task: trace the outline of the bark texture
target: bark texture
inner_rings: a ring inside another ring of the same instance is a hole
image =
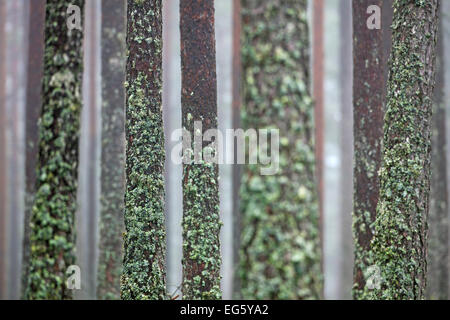
[[[26,118],[25,139],[26,143],[25,168],[25,205],[24,228],[22,268],[23,272],[22,281],[22,295],[24,295],[27,286],[29,266],[30,244],[30,220],[32,209],[36,183],[36,162],[38,151],[38,121],[41,113],[42,97],[42,87],[44,44],[45,10],[46,0],[30,1],[30,17],[28,35],[28,42],[27,88],[26,103]]]
[[[436,84],[434,94],[434,99],[432,121],[432,131],[431,194],[429,219],[428,268],[427,278],[428,282],[426,295],[427,299],[433,299],[448,300],[448,283],[449,279],[448,272],[448,249],[449,233],[448,226],[447,169],[447,158],[446,153],[447,149],[446,136],[446,115],[445,86],[445,66],[443,54],[444,48],[443,25],[441,20],[437,50],[436,73]]]
[[[354,141],[354,191],[353,214],[353,230],[355,245],[353,298],[361,299],[366,282],[365,275],[370,264],[370,246],[374,230],[373,224],[376,216],[376,211],[379,195],[379,181],[378,172],[381,162],[381,145],[383,130],[383,99],[385,90],[384,69],[383,33],[381,29],[368,30],[367,23],[368,18],[367,9],[370,5],[377,5],[381,9],[383,1],[353,0],[353,93]]]
[[[75,223],[78,159],[78,149],[81,108],[81,88],[83,68],[82,47],[83,33],[77,29],[70,31],[66,28],[68,1],[48,0],[46,6],[44,72],[42,91],[43,104],[39,124],[39,149],[37,167],[36,193],[31,218],[30,251],[30,266],[27,289],[25,293],[26,299],[69,299],[73,296],[66,286],[66,269],[75,263],[74,249],[75,239]],[[79,7],[83,17],[84,0],[74,0],[69,3]]]
[[[121,299],[134,299],[138,300],[166,298],[165,275],[165,238],[164,199],[164,164],[165,160],[162,112],[162,1],[127,0],[127,39],[126,92],[126,177],[124,249],[123,272],[121,280]]]
[[[220,280],[220,271],[221,261],[219,235],[220,231],[218,165],[214,163],[208,162],[203,159],[195,164],[191,162],[183,165],[183,276],[182,291],[184,299],[221,299]],[[203,134],[207,129],[217,129],[217,92],[214,21],[214,2],[209,0],[180,0],[181,63],[182,73],[182,125],[190,134],[192,138],[202,132],[194,132],[194,121],[201,121]],[[199,147],[202,154],[212,147],[206,140]],[[191,149],[196,150],[195,142]]]
[[[98,299],[120,299],[120,278],[122,270],[122,235],[124,228],[123,222],[124,198],[125,187],[124,182],[124,155],[125,151],[124,134],[124,123],[125,119],[124,104],[125,93],[123,87],[125,76],[125,10],[126,5],[125,0],[102,0],[102,25],[101,29],[102,53],[102,108],[101,171],[101,197],[99,251],[97,294]]]
[[[310,47],[306,0],[290,0],[281,2],[272,0],[243,0],[242,5],[242,59],[243,103],[241,117],[243,128],[265,129],[270,128],[279,129],[280,142],[279,155],[279,172],[275,175],[260,176],[261,164],[244,166],[241,191],[241,212],[242,218],[240,264],[241,290],[243,299],[312,299],[321,297],[322,288],[321,255],[317,185],[315,175],[314,125],[314,107],[310,91],[309,53]]]
[[[372,243],[373,264],[379,268],[381,282],[380,287],[373,290],[366,288],[365,297],[372,299],[423,299],[425,294],[427,266],[427,221],[429,206],[431,149],[431,124],[433,93],[435,77],[435,62],[437,31],[439,19],[439,0],[424,1],[420,0],[395,0],[394,5],[394,12],[392,32],[393,43],[390,61],[386,112],[384,122],[383,158],[380,173],[380,195],[375,223],[375,231]]]

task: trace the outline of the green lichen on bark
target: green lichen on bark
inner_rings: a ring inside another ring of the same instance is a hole
[[[320,299],[322,289],[321,258],[318,201],[315,173],[314,130],[314,107],[310,92],[309,53],[309,30],[307,16],[307,0],[290,0],[281,2],[272,0],[243,0],[242,5],[242,37],[243,93],[242,122],[244,129],[280,129],[280,155],[279,172],[275,175],[261,176],[260,171],[262,165],[245,165],[243,171],[241,197],[242,228],[240,262],[241,294],[244,299]]]
[[[97,295],[99,299],[120,299],[120,278],[122,271],[122,244],[124,201],[124,144],[124,91],[123,87],[125,76],[125,0],[102,0],[102,136],[101,175],[101,206],[99,228],[99,250]]]
[[[121,280],[121,298],[141,300],[148,299],[166,299],[165,275],[164,174],[163,176],[165,158],[162,113],[162,5],[161,0],[151,1],[127,0],[127,54],[126,77],[126,176],[124,249],[123,272]]]
[[[221,261],[219,235],[220,231],[218,165],[202,160],[197,163],[188,162],[183,165],[183,272],[182,294],[184,299],[221,299],[220,280],[220,271]],[[214,19],[214,2],[209,0],[180,0],[181,63],[182,67],[182,126],[194,138],[194,122],[198,121],[202,123],[203,134],[206,130],[217,128],[217,94]],[[211,147],[205,142],[200,148],[202,152]],[[194,145],[191,150],[196,150]]]
[[[394,2],[393,37],[387,95],[387,104],[384,122],[383,158],[380,173],[380,197],[378,203],[374,237],[372,241],[373,264],[380,268],[382,282],[379,289],[366,288],[364,297],[371,299],[424,299],[426,283],[427,227],[427,219],[429,207],[431,142],[431,123],[435,62],[435,53],[438,19],[438,0],[421,1],[415,0],[397,0]]]
[[[66,269],[75,263],[74,249],[75,243],[75,220],[78,160],[78,146],[80,125],[82,76],[83,70],[82,46],[83,34],[80,30],[69,31],[66,25],[68,1],[48,0],[46,6],[45,39],[43,90],[43,105],[39,122],[39,151],[37,165],[36,193],[31,217],[30,254],[30,266],[28,284],[25,294],[26,299],[71,299],[71,291],[66,288]],[[84,0],[71,0],[70,4],[78,6],[83,13]]]
[[[447,180],[446,133],[446,106],[444,88],[444,76],[445,72],[443,54],[443,27],[441,19],[438,43],[437,45],[436,82],[434,97],[432,123],[433,130],[432,135],[431,190],[429,221],[428,265],[426,298],[430,299],[435,299],[448,300],[448,243],[449,239],[448,220]]]
[[[381,162],[381,143],[383,135],[383,103],[385,88],[384,68],[383,31],[375,29],[371,30],[367,28],[367,9],[369,5],[383,6],[383,1],[359,0],[353,0],[353,29],[354,75],[353,79],[354,153],[354,191],[353,214],[354,254],[354,274],[353,297],[358,300],[362,297],[366,281],[367,268],[371,265],[370,258],[371,251],[370,246],[374,231],[374,224],[379,194],[379,180],[378,173]]]

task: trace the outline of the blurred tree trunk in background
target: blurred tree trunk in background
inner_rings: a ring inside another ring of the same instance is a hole
[[[318,195],[319,219],[319,228],[322,250],[323,252],[323,226],[324,194],[324,188],[323,184],[324,180],[324,101],[324,65],[325,61],[324,56],[324,0],[313,0],[313,39],[312,43],[313,63],[313,91],[314,107],[315,149],[315,157],[316,175]],[[321,267],[323,272],[323,264],[321,261]]]
[[[75,221],[78,161],[78,146],[80,126],[82,73],[83,69],[83,32],[75,29],[70,31],[67,28],[67,15],[68,1],[48,0],[46,8],[43,98],[43,104],[40,121],[39,134],[39,149],[37,169],[37,183],[35,199],[31,219],[31,228],[30,243],[31,249],[29,278],[26,299],[69,299],[73,296],[65,284],[67,267],[74,264]],[[74,0],[69,3],[78,6],[81,10],[81,22],[83,17],[84,0]]]
[[[125,217],[124,262],[121,283],[121,299],[166,299],[165,268],[165,260],[166,240],[164,210],[164,165],[165,161],[162,104],[162,1],[137,1],[129,0],[127,8],[127,48],[128,54],[126,72],[126,168]]]
[[[340,222],[339,234],[342,251],[338,268],[340,268],[339,276],[338,295],[339,299],[351,299],[351,293],[353,282],[353,250],[352,225],[353,197],[352,193],[353,187],[353,137],[352,78],[353,67],[352,54],[352,4],[351,0],[341,0],[339,3],[340,19],[340,31],[341,35],[340,48],[340,71],[341,101],[341,119],[340,125],[341,139],[340,143],[341,151],[341,168],[340,195],[341,205],[339,218]]]
[[[241,44],[241,0],[233,0],[233,31],[232,48],[233,52],[232,61],[232,127],[235,131],[241,127],[241,109],[242,99],[241,95],[242,83]],[[241,243],[241,223],[240,200],[240,193],[242,169],[242,164],[234,164],[232,171],[232,190],[233,212],[233,299],[241,299],[241,288],[239,270],[239,255]],[[234,143],[233,148],[234,154],[237,154],[238,145]]]
[[[180,37],[179,14],[179,0],[164,1],[163,11],[163,108],[165,143],[166,156],[170,154],[179,141],[171,136],[177,129],[181,128],[181,110],[180,106],[181,96]],[[167,156],[165,166],[165,184],[166,190],[165,207],[165,211],[167,231],[167,291],[173,297],[180,296],[180,292],[182,279],[182,225],[181,225],[183,210],[182,209],[182,188],[181,184],[182,176],[182,165],[174,162],[171,157]]]
[[[101,94],[100,83],[100,30],[101,24],[100,1],[87,1],[85,8],[85,19],[84,49],[83,100],[83,110],[81,116],[81,122],[78,187],[77,200],[78,207],[76,219],[77,232],[76,253],[77,263],[81,270],[81,281],[83,285],[80,290],[75,291],[75,299],[96,299],[96,292],[98,245],[99,191],[100,187],[100,115],[101,110],[100,101]]]
[[[383,29],[368,29],[367,22],[370,16],[367,12],[369,6],[375,5],[382,9],[383,0],[353,0],[353,92],[354,142],[354,179],[353,228],[355,243],[353,299],[361,299],[366,282],[365,274],[370,264],[370,245],[373,235],[373,223],[375,219],[379,193],[379,183],[378,172],[381,162],[381,148],[383,121],[383,99],[385,90],[384,71],[385,58],[383,48]]]
[[[45,7],[47,0],[30,1],[30,19],[28,29],[28,54],[27,77],[26,109],[25,120],[25,142],[26,146],[25,165],[25,205],[24,228],[23,253],[22,264],[23,275],[22,280],[22,295],[24,295],[28,279],[28,274],[30,247],[30,220],[36,183],[36,163],[38,152],[38,121],[41,113],[42,95],[43,58],[44,52]]]
[[[244,129],[279,129],[280,142],[279,157],[279,171],[274,175],[261,175],[260,170],[264,165],[245,165],[243,171],[241,194],[242,227],[240,265],[242,299],[316,299],[322,296],[321,252],[317,187],[315,172],[314,126],[314,106],[310,91],[310,43],[306,0],[291,0],[282,2],[271,0],[243,0],[242,5],[242,73],[243,89],[242,124]]]
[[[444,61],[444,25],[441,17],[439,28],[437,47],[436,74],[436,84],[434,94],[434,98],[432,122],[432,133],[431,192],[430,201],[429,224],[428,263],[427,264],[428,268],[427,279],[428,280],[426,298],[433,299],[448,300],[448,283],[449,279],[448,274],[448,245],[449,237],[447,179],[447,163],[446,152],[447,148],[446,137],[446,112],[447,104],[445,100],[445,68],[446,64]],[[440,15],[444,12],[441,7]]]
[[[366,289],[365,297],[373,299],[423,299],[425,295],[426,280],[427,238],[427,221],[429,206],[431,149],[431,122],[435,67],[436,42],[439,17],[439,0],[432,0],[424,2],[394,1],[393,36],[393,41],[390,64],[386,113],[384,123],[383,158],[380,173],[380,195],[375,223],[375,232],[372,244],[373,256],[373,264],[379,268],[381,283],[380,288]]]
[[[221,226],[219,214],[219,196],[218,165],[198,158],[195,154],[196,164],[191,160],[183,165],[183,278],[182,291],[184,299],[221,299],[220,278],[221,257],[219,235]],[[214,2],[209,0],[180,0],[181,67],[182,71],[182,125],[192,138],[201,134],[210,129],[217,129],[217,92],[215,46],[214,12]],[[194,141],[192,150],[200,149],[201,155],[211,147],[207,142],[202,142],[202,146],[196,146]],[[202,123],[202,132],[196,132],[193,125],[197,121]],[[217,149],[218,144],[215,143],[215,153],[223,151]]]
[[[123,88],[125,76],[125,12],[126,0],[102,0],[101,54],[102,68],[102,99],[101,188],[101,205],[99,229],[99,256],[97,294],[98,299],[120,299],[120,278],[122,270],[122,234],[124,230],[123,222],[124,198],[124,127],[125,116],[124,111],[124,101],[125,93]]]
[[[6,138],[7,134],[6,103],[6,58],[6,5],[6,1],[0,1],[0,151],[0,232],[0,299],[7,299],[7,284],[6,280],[7,276],[7,239],[6,235],[7,203],[7,156],[6,152],[7,143]]]

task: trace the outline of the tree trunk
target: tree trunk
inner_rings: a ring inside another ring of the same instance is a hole
[[[22,295],[24,295],[28,279],[28,273],[30,249],[30,220],[36,183],[36,162],[38,151],[38,122],[41,111],[42,97],[41,91],[42,87],[44,44],[45,10],[46,0],[37,0],[35,1],[30,1],[30,19],[28,31],[28,54],[27,77],[26,111],[25,146],[26,150],[25,161],[25,205],[24,228],[23,249],[22,268],[23,272],[22,281]]]
[[[373,257],[373,265],[379,268],[381,283],[380,287],[373,290],[367,288],[365,297],[375,299],[423,299],[426,285],[427,233],[427,221],[429,206],[431,149],[431,122],[435,67],[436,42],[439,17],[439,0],[421,1],[411,1],[395,1],[394,6],[393,31],[393,42],[390,63],[387,103],[384,127],[383,159],[380,171],[380,196],[378,204],[374,238],[372,243]]]
[[[165,235],[164,200],[164,164],[165,160],[162,112],[162,1],[139,1],[129,0],[127,10],[127,43],[128,53],[126,71],[126,178],[125,211],[124,260],[121,288],[121,299],[166,299],[165,274]]]
[[[101,172],[101,205],[99,229],[99,256],[97,294],[98,299],[120,299],[120,278],[122,270],[122,245],[124,198],[124,154],[125,150],[124,137],[124,101],[125,93],[123,88],[125,76],[125,0],[102,0],[101,54],[102,58],[102,107]]]
[[[352,195],[353,185],[353,143],[352,92],[352,73],[353,69],[352,60],[352,9],[351,0],[344,0],[339,2],[341,39],[340,46],[340,61],[341,111],[340,129],[341,137],[340,143],[341,151],[341,159],[340,196],[341,200],[340,207],[340,215],[339,219],[340,223],[339,235],[342,254],[339,260],[340,264],[338,295],[341,299],[350,299],[353,281],[352,271],[353,267],[353,241],[351,228],[352,224],[353,199]]]
[[[324,0],[313,0],[313,41],[312,45],[313,57],[313,87],[315,134],[315,157],[316,175],[318,194],[319,220],[319,228],[321,244],[323,246],[323,221],[324,199],[324,188],[323,184],[324,176],[324,137],[325,133],[324,128],[324,47]],[[321,267],[323,272],[323,264]]]
[[[7,156],[6,152],[7,148],[7,122],[6,118],[7,114],[6,109],[6,55],[6,21],[7,17],[6,6],[6,1],[0,1],[0,151],[1,149],[0,156],[0,299],[6,299],[7,295],[7,243],[6,228],[7,206]]]
[[[241,54],[241,0],[233,0],[233,40],[232,44],[233,48],[232,65],[232,128],[236,130],[240,128],[241,123],[240,119],[241,115],[241,106],[242,102],[241,91],[241,79],[242,75]],[[241,243],[241,226],[240,203],[240,198],[239,194],[241,183],[242,165],[234,163],[232,171],[233,227],[233,299],[241,299],[241,288],[239,270],[239,254]],[[236,154],[238,146],[233,144],[234,154]]]
[[[82,48],[83,32],[75,29],[69,32],[66,27],[68,2],[57,0],[48,0],[46,7],[45,41],[43,91],[43,105],[40,120],[36,194],[32,213],[30,242],[31,246],[29,279],[26,294],[27,299],[69,299],[73,296],[66,286],[66,272],[68,267],[74,264],[75,223],[78,159],[78,146],[80,126],[81,102],[81,87],[83,68]],[[84,0],[74,0],[70,3],[81,8],[81,20],[84,6]]]
[[[240,272],[243,299],[308,299],[321,298],[322,291],[321,252],[317,187],[315,171],[314,126],[314,105],[310,94],[309,31],[306,0],[272,1],[243,0],[242,5],[242,35],[243,39],[242,58],[243,104],[241,117],[244,130],[251,128],[256,129],[274,128],[279,129],[280,144],[279,153],[279,169],[276,175],[259,175],[263,164],[244,165],[241,192],[242,234],[241,239]]]
[[[432,299],[448,300],[448,243],[449,239],[448,220],[447,177],[446,152],[447,148],[446,137],[446,110],[445,93],[444,89],[445,85],[445,65],[443,56],[444,50],[444,39],[443,24],[441,19],[439,27],[439,31],[437,47],[436,76],[436,85],[434,93],[434,98],[432,122],[432,132],[431,193],[429,219],[429,225],[428,272],[427,276],[428,282],[426,297]]]
[[[384,72],[383,33],[381,29],[374,29],[370,30],[367,26],[367,20],[370,15],[366,13],[369,6],[375,5],[382,9],[382,0],[375,1],[367,0],[353,0],[353,92],[354,142],[354,181],[353,228],[355,244],[353,298],[361,299],[366,280],[365,273],[370,265],[370,245],[373,235],[373,222],[375,221],[376,211],[379,195],[379,183],[378,172],[381,162],[381,148],[383,121],[383,94],[385,90]]]
[[[221,299],[220,280],[220,269],[221,263],[219,233],[220,231],[218,165],[201,159],[194,164],[191,160],[183,165],[183,278],[182,291],[184,299]],[[214,22],[214,2],[209,0],[180,0],[181,63],[182,73],[182,126],[193,137],[202,133],[194,132],[195,121],[201,122],[203,134],[207,129],[217,129],[217,95]],[[204,141],[201,146],[192,146],[193,151],[200,147],[202,155],[209,147]]]

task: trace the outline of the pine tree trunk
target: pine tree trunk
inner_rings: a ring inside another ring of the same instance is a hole
[[[437,47],[436,76],[436,85],[434,93],[434,99],[432,121],[432,129],[431,196],[430,201],[429,224],[428,272],[427,276],[428,282],[426,295],[428,299],[433,299],[448,300],[448,248],[449,234],[448,225],[447,172],[447,161],[446,152],[447,148],[446,137],[446,107],[444,87],[445,64],[443,55],[444,47],[444,36],[442,19],[439,27],[439,31]]]
[[[393,42],[390,63],[387,103],[384,127],[383,159],[380,171],[380,194],[375,225],[375,232],[372,245],[374,265],[379,268],[381,280],[381,288],[366,288],[366,297],[374,299],[423,299],[426,285],[427,233],[427,221],[429,206],[431,149],[431,122],[435,67],[436,42],[439,17],[439,0],[419,1],[404,1],[396,0],[394,4],[393,31]]]
[[[7,212],[7,201],[6,188],[7,171],[6,162],[7,164],[6,145],[7,125],[6,114],[6,98],[5,94],[6,88],[6,41],[6,19],[7,15],[6,10],[6,1],[0,1],[0,150],[3,150],[0,153],[0,299],[6,299],[7,295],[7,265],[6,261],[7,253],[6,220]]]
[[[128,53],[126,71],[126,165],[125,223],[123,272],[121,282],[121,299],[166,299],[165,274],[165,238],[164,199],[164,164],[165,160],[162,112],[162,0],[142,1],[128,0],[127,13],[127,43]]]
[[[355,242],[354,273],[353,299],[360,299],[362,295],[366,281],[365,274],[370,264],[370,245],[373,235],[373,222],[375,221],[376,211],[379,195],[379,183],[378,172],[381,161],[381,148],[383,120],[383,94],[385,90],[384,72],[383,35],[382,29],[370,29],[366,26],[368,17],[367,10],[370,5],[376,5],[381,9],[383,1],[361,0],[353,0],[353,99],[354,135],[354,191],[353,214],[353,230]]]
[[[42,107],[39,130],[39,150],[37,168],[37,182],[35,199],[31,219],[31,228],[30,243],[31,247],[29,279],[26,294],[27,299],[69,299],[73,296],[66,286],[66,271],[69,266],[74,264],[75,226],[74,222],[76,207],[77,175],[78,167],[78,148],[81,107],[81,87],[83,68],[82,48],[83,32],[75,29],[69,32],[66,26],[68,2],[58,0],[48,0],[46,7],[44,68]],[[84,0],[74,0],[69,3],[79,6],[82,14],[84,6]]]
[[[221,299],[220,280],[220,269],[221,263],[219,233],[220,231],[218,165],[201,159],[194,163],[190,161],[183,165],[183,274],[182,292],[184,299]],[[201,134],[194,132],[195,121],[201,122],[203,134],[209,129],[217,129],[217,93],[215,47],[214,14],[214,2],[209,0],[180,0],[181,63],[182,73],[182,126],[192,136]],[[192,146],[193,151],[200,147],[203,153],[209,147],[207,141],[200,146]]]
[[[100,236],[97,293],[98,299],[120,299],[120,278],[122,270],[122,248],[123,218],[124,180],[124,123],[125,119],[124,108],[124,101],[125,93],[123,87],[125,76],[125,0],[102,0],[102,26],[101,30],[102,52],[102,99],[101,188],[101,205],[99,229]]]
[[[314,105],[310,94],[309,31],[306,0],[291,0],[282,2],[271,0],[243,0],[242,5],[242,60],[243,102],[241,118],[244,130],[272,128],[279,129],[280,144],[279,153],[279,169],[276,175],[260,175],[261,164],[244,166],[241,191],[242,234],[241,238],[240,271],[243,299],[312,299],[321,297],[322,289],[321,254],[318,199],[315,171],[314,124]]]
[[[25,205],[24,228],[23,253],[22,264],[23,275],[22,280],[22,296],[27,288],[30,248],[30,220],[36,183],[36,162],[38,151],[38,122],[41,111],[42,97],[41,91],[42,87],[44,44],[45,10],[46,0],[30,1],[30,18],[28,36],[29,41],[28,50],[27,83],[26,108],[25,149],[26,147],[25,164]]]
[[[352,178],[353,162],[353,143],[352,92],[352,73],[353,69],[352,64],[352,9],[351,0],[343,0],[339,2],[341,40],[340,45],[340,66],[341,104],[341,118],[340,128],[341,138],[340,142],[341,154],[340,198],[341,198],[339,219],[340,223],[339,235],[342,254],[339,260],[340,264],[338,295],[341,299],[350,299],[353,281],[352,268],[353,270],[353,241],[351,228],[352,224],[353,198],[352,199],[353,182]]]

